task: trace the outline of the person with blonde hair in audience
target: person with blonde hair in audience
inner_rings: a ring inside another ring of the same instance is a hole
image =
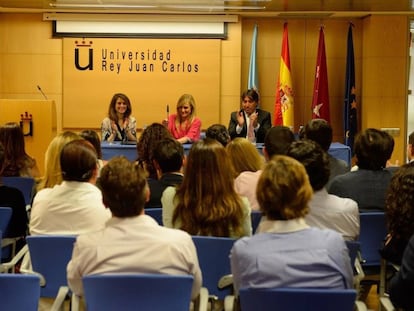
[[[153,153],[156,145],[162,140],[168,138],[173,138],[171,134],[166,127],[159,123],[153,123],[145,128],[141,134],[138,141],[136,146],[137,150],[137,160],[138,164],[146,170],[148,174],[148,179],[158,179],[157,172],[152,160],[153,160]]]
[[[235,183],[234,182],[236,191],[239,195],[247,197],[250,203],[252,210],[259,210],[259,207],[256,196],[256,191],[257,183],[261,173],[264,163],[264,158],[259,153],[255,146],[246,138],[237,137],[230,142],[229,143],[226,148],[236,174]]]
[[[360,229],[359,212],[357,203],[351,199],[347,198],[342,198],[328,193],[325,187],[330,177],[330,161],[327,153],[317,142],[307,139],[303,139],[292,143],[287,151],[287,155],[297,160],[303,164],[307,172],[314,194],[309,202],[310,212],[304,217],[307,224],[314,227],[331,229],[341,233],[345,240],[356,240],[359,235]]]
[[[112,98],[108,110],[108,116],[104,118],[101,125],[102,135],[102,140],[110,142],[117,141],[136,141],[136,119],[132,115],[132,106],[129,98],[125,94],[121,93],[115,93]]]
[[[202,282],[202,275],[199,265],[195,246],[190,235],[182,231],[163,227],[158,225],[155,220],[145,214],[144,206],[149,194],[144,170],[124,157],[115,157],[102,169],[100,180],[104,204],[112,211],[112,217],[100,231],[78,236],[74,248],[72,258],[67,267],[67,275],[69,287],[77,295],[83,295],[82,277],[91,274],[124,273],[139,273],[179,275],[192,275],[194,279],[192,289],[192,300],[198,296]],[[166,304],[168,310],[168,300]]]
[[[190,94],[183,94],[178,100],[176,107],[176,113],[169,115],[168,120],[164,120],[163,123],[166,127],[167,126],[173,137],[183,144],[188,143],[192,143],[200,139],[201,121],[196,115],[195,98]]]
[[[45,154],[45,172],[43,177],[42,177],[37,189],[38,191],[45,188],[51,188],[56,185],[60,184],[63,181],[62,176],[60,162],[60,154],[63,147],[69,142],[78,139],[82,139],[79,135],[71,131],[65,131],[55,136],[49,144]]]
[[[309,203],[313,192],[304,166],[299,162],[291,157],[278,155],[273,157],[266,165],[259,180],[257,191],[257,197],[261,210],[267,219],[262,221],[259,227],[259,232],[251,237],[242,238],[236,241],[231,251],[230,258],[236,294],[240,288],[265,288],[288,287],[338,289],[353,288],[353,273],[346,245],[341,235],[333,230],[309,227],[304,219],[309,210]]]
[[[230,160],[224,147],[217,140],[207,138],[194,143],[187,158],[183,182],[178,188],[172,187],[166,188],[161,199],[163,211],[163,222],[165,226],[182,229],[192,235],[202,235],[222,237],[238,237],[251,235],[250,205],[247,199],[239,196],[234,189],[234,180]]]
[[[63,146],[59,159],[63,181],[52,188],[46,188],[39,191],[34,198],[30,218],[30,232],[32,235],[53,234],[79,234],[94,231],[103,228],[104,224],[110,217],[110,213],[103,204],[101,191],[95,186],[98,173],[96,150],[87,140],[79,139],[70,142]]]
[[[41,176],[35,159],[30,156],[26,153],[24,135],[20,125],[14,122],[9,122],[0,127],[0,141],[3,145],[5,153],[5,156],[3,164],[1,168],[1,175],[6,177],[11,176],[30,177],[37,178]]]

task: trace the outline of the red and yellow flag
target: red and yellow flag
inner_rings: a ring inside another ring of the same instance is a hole
[[[284,26],[282,46],[281,56],[280,69],[276,90],[274,116],[274,125],[282,125],[290,127],[293,129],[294,123],[294,109],[293,111],[294,103],[292,81],[291,77],[290,60],[289,52],[288,31],[287,23],[285,23]]]

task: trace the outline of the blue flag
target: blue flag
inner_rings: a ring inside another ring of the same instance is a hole
[[[258,79],[256,61],[256,56],[257,36],[257,28],[258,28],[257,24],[255,24],[253,32],[252,40],[251,44],[250,63],[249,68],[248,85],[248,89],[254,89],[258,92]]]
[[[355,76],[354,51],[353,45],[353,41],[352,30],[353,24],[350,24],[348,32],[347,51],[346,75],[345,80],[345,88],[344,111],[344,132],[345,144],[349,146],[353,150],[354,139],[357,131],[357,104],[356,99]]]

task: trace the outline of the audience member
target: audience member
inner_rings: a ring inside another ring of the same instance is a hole
[[[287,155],[290,156],[303,164],[307,173],[314,193],[309,203],[309,212],[305,218],[306,223],[311,226],[323,229],[331,229],[341,233],[345,240],[354,240],[358,238],[360,226],[359,221],[359,212],[357,203],[351,199],[339,197],[328,193],[325,187],[330,175],[330,162],[327,152],[318,144],[311,140],[306,139],[293,142],[287,151]]]
[[[37,191],[46,188],[51,188],[58,185],[62,182],[62,175],[60,163],[60,156],[62,148],[69,142],[74,140],[81,139],[79,135],[73,132],[69,131],[65,131],[54,137],[48,146],[45,155],[45,173],[40,182]]]
[[[148,179],[148,183],[150,191],[150,196],[149,201],[146,202],[145,207],[148,208],[161,207],[161,198],[162,194],[167,187],[181,185],[183,178],[183,173],[184,151],[183,146],[176,140],[172,138],[165,138],[157,143],[155,146],[152,159],[152,163],[156,170],[158,179],[154,179],[152,178]]]
[[[38,192],[34,198],[32,206],[30,221],[30,232],[33,235],[52,234],[79,234],[98,230],[103,228],[104,224],[110,217],[110,213],[105,207],[102,202],[102,195],[99,189],[95,185],[98,173],[96,152],[92,145],[84,139],[70,141],[63,148],[60,154],[60,165],[62,172],[63,182],[54,186],[53,188],[46,188]]]
[[[136,165],[123,157],[115,157],[102,169],[100,185],[102,190],[104,204],[112,211],[112,217],[100,231],[78,236],[73,253],[72,258],[67,267],[68,284],[73,292],[78,295],[83,294],[82,277],[91,274],[120,273],[145,273],[156,274],[193,275],[192,299],[198,296],[202,281],[202,277],[195,248],[191,236],[180,230],[171,229],[160,226],[150,217],[144,214],[144,207],[145,201],[148,197],[148,191],[144,172]]]
[[[414,310],[414,298],[413,294],[414,290],[414,268],[413,264],[414,260],[414,234],[410,239],[405,249],[403,254],[401,266],[398,272],[394,275],[389,284],[388,291],[392,302],[394,306],[398,308],[402,308],[405,310]]]
[[[154,123],[147,127],[146,127],[140,136],[137,145],[137,158],[138,164],[146,170],[149,178],[152,179],[157,179],[157,173],[152,161],[155,146],[160,141],[166,138],[173,138],[171,134],[166,127],[159,123]]]
[[[258,108],[259,102],[259,95],[257,91],[253,89],[249,89],[241,95],[241,108],[239,111],[233,112],[231,114],[228,130],[232,140],[236,137],[244,137],[255,143],[263,143],[267,132],[271,127],[271,116],[269,112]]]
[[[250,204],[246,198],[241,198],[235,191],[233,174],[230,161],[224,148],[220,143],[213,139],[206,138],[193,144],[187,159],[183,181],[179,188],[171,187],[166,188],[161,199],[163,211],[163,224],[167,227],[172,227],[182,229],[192,235],[206,235],[222,237],[238,237],[251,234]]]
[[[231,139],[229,133],[227,129],[224,125],[220,124],[214,124],[207,128],[205,135],[208,138],[214,139],[220,142],[225,148]]]
[[[2,184],[0,177],[0,206],[5,207],[9,207],[12,209],[12,213],[11,218],[9,222],[7,232],[3,232],[3,238],[12,237],[22,237],[26,236],[27,230],[28,219],[24,197],[20,190]],[[2,143],[0,141],[0,175],[1,177],[1,168],[4,162],[5,154],[5,150]]]
[[[256,194],[257,183],[261,173],[262,168],[264,164],[264,158],[259,153],[254,145],[250,141],[245,138],[237,137],[228,144],[226,148],[234,169],[236,177],[234,183],[236,192],[240,195],[246,197],[249,201],[252,210],[259,210],[259,205],[257,201]]]
[[[163,124],[167,126],[173,137],[183,144],[188,143],[192,143],[200,139],[201,124],[201,120],[196,116],[195,109],[195,101],[192,95],[188,94],[183,94],[178,100],[176,107],[176,114],[170,114],[168,120],[163,120]]]
[[[129,98],[125,94],[121,93],[117,93],[113,95],[110,103],[108,111],[108,116],[104,118],[101,125],[102,135],[102,140],[111,142],[114,141],[136,141],[136,119],[132,115],[132,107]]]
[[[414,163],[410,163],[402,166],[400,168],[393,176],[387,191],[385,203],[385,211],[388,234],[384,246],[380,251],[383,258],[397,265],[400,266],[404,250],[410,238],[414,233]]]
[[[24,135],[18,123],[10,122],[0,127],[0,141],[3,145],[4,149],[4,159],[1,170],[2,170],[2,176],[13,176],[30,177],[37,178],[41,176],[35,159],[31,157],[26,153]]]
[[[241,288],[264,288],[287,287],[320,288],[341,289],[352,288],[353,273],[346,245],[341,235],[333,230],[310,227],[306,224],[304,218],[308,211],[308,203],[312,195],[312,189],[304,167],[295,159],[285,156],[275,156],[266,165],[259,180],[257,194],[260,207],[267,219],[261,222],[258,233],[251,237],[242,238],[236,241],[231,251],[231,267],[236,292]]]
[[[275,126],[270,128],[266,135],[264,143],[263,153],[267,161],[271,159],[274,155],[285,155],[290,145],[295,139],[294,134],[289,127],[283,126]]]
[[[409,162],[412,162],[414,159],[414,147],[413,149],[414,143],[414,132],[413,132],[409,135],[408,139],[407,150],[407,157]]]
[[[314,141],[320,145],[324,151],[328,152],[328,151],[332,142],[333,135],[333,131],[331,126],[326,120],[322,119],[313,119],[307,123],[304,129],[304,138]],[[349,172],[350,168],[346,162],[340,159],[334,157],[328,153],[329,161],[330,173],[329,180],[326,187],[329,187],[329,184],[335,176],[337,176]]]
[[[83,130],[80,134],[81,137],[91,143],[95,149],[97,154],[98,162],[97,161],[99,172],[102,168],[107,162],[108,161],[103,160],[102,157],[101,141],[98,134],[93,130]]]
[[[369,210],[384,210],[386,192],[392,176],[392,171],[386,169],[386,162],[391,156],[394,145],[394,140],[388,133],[372,128],[368,128],[357,134],[354,144],[354,149],[356,157],[356,163],[360,169],[349,172],[335,177],[328,188],[328,192],[344,198],[350,198],[357,202],[360,211]]]

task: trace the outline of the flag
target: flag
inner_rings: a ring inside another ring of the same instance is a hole
[[[279,75],[276,90],[274,114],[274,125],[282,125],[287,126],[293,129],[294,123],[294,113],[293,109],[294,105],[293,91],[291,75],[290,62],[289,49],[288,34],[288,30],[287,23],[285,23],[284,27],[282,43],[281,57]]]
[[[355,69],[354,58],[353,39],[352,30],[353,24],[350,24],[349,26],[347,42],[347,58],[346,67],[345,88],[344,111],[344,139],[346,145],[350,146],[351,150],[353,149],[354,138],[357,131],[357,110],[355,82]]]
[[[319,118],[324,119],[328,122],[330,122],[329,101],[328,77],[327,72],[326,57],[325,48],[324,33],[323,28],[321,25],[319,36],[319,41],[317,59],[316,65],[314,87],[312,105],[312,119]]]
[[[249,67],[248,84],[248,89],[253,89],[257,91],[258,91],[258,79],[256,61],[256,56],[257,36],[257,31],[258,27],[257,24],[255,24],[253,32],[252,40],[251,44],[250,63]]]

